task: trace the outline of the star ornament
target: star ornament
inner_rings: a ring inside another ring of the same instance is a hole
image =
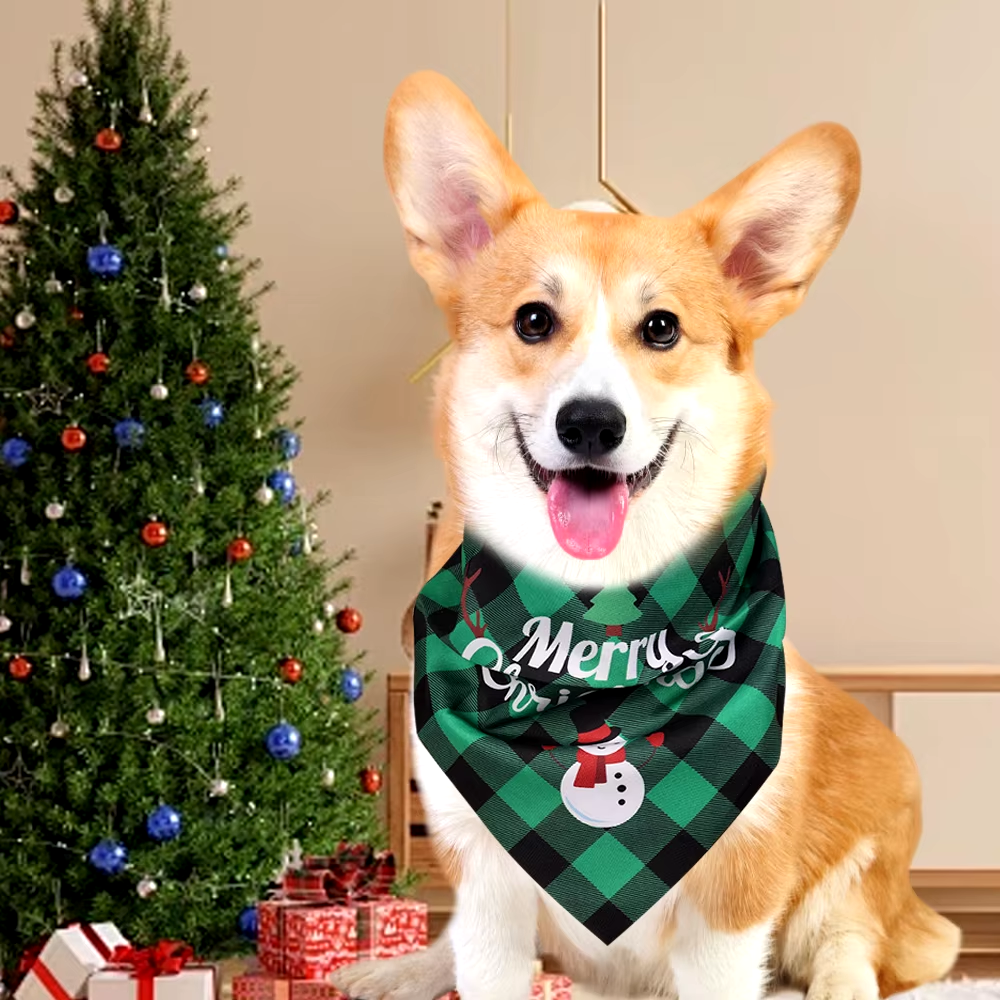
[[[125,609],[119,613],[119,617],[123,620],[139,617],[148,622],[153,622],[155,608],[163,601],[163,594],[149,583],[143,576],[138,575],[131,581],[124,582],[119,584],[119,590],[125,602]]]
[[[36,388],[24,391],[23,395],[29,402],[32,415],[36,416],[45,413],[53,413],[57,415],[62,415],[64,402],[72,396],[72,390],[66,387],[58,386],[50,386],[44,384]]]

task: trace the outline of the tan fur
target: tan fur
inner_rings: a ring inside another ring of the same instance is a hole
[[[541,387],[572,356],[594,322],[593,288],[601,287],[606,298],[616,356],[625,364],[642,398],[653,412],[678,394],[694,388],[717,414],[715,452],[730,456],[722,503],[750,484],[768,458],[769,400],[752,369],[753,341],[776,321],[796,309],[819,268],[843,233],[859,191],[860,162],[855,141],[844,128],[829,123],[801,131],[698,206],[673,219],[557,211],[546,205],[467,102],[445,78],[421,73],[404,82],[390,106],[386,130],[386,173],[408,235],[412,261],[444,309],[455,345],[436,382],[436,442],[448,474],[449,493],[431,559],[432,575],[460,543],[468,501],[459,470],[458,440],[449,415],[455,405],[460,365],[468,363],[502,383]],[[814,996],[840,996],[845,989],[835,979],[841,955],[869,966],[882,996],[946,975],[958,953],[958,930],[918,900],[909,884],[909,866],[920,835],[920,788],[915,763],[901,741],[860,704],[824,679],[786,642],[786,664],[790,691],[781,764],[763,791],[682,882],[683,892],[713,930],[736,932],[775,921],[775,966]],[[413,178],[413,129],[445,112],[464,139],[456,140],[472,164],[469,190],[476,190],[492,239],[476,253],[457,260],[437,242],[425,206],[409,192],[427,179]],[[550,271],[561,274],[560,329],[550,342],[527,347],[510,333],[514,309],[522,302],[549,300],[540,278]],[[669,309],[682,317],[683,340],[670,352],[650,351],[634,333],[648,309]],[[608,979],[585,953],[562,934],[542,906],[538,925],[542,947],[558,954],[585,977]],[[762,230],[763,257],[744,267],[746,228],[779,206],[778,218],[795,218],[792,235],[772,251],[772,233]],[[455,881],[475,861],[449,849],[444,860]],[[673,908],[665,911],[658,933],[668,949],[678,927]],[[802,194],[782,217],[789,176]],[[654,503],[653,492],[633,504]],[[872,984],[858,982],[861,997]]]

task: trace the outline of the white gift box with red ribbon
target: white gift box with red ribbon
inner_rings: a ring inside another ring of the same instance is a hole
[[[107,965],[115,948],[129,945],[128,941],[113,923],[76,924],[59,930],[51,935],[15,993],[15,1000],[81,1000],[86,994],[88,977]]]

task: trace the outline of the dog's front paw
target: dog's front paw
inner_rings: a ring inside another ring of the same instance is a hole
[[[454,987],[448,982],[450,971],[440,957],[429,950],[389,959],[364,961],[342,967],[329,976],[331,983],[353,1000],[435,1000]]]
[[[879,990],[874,973],[868,966],[854,970],[848,969],[833,970],[816,976],[810,986],[806,995],[806,1000],[879,1000]]]

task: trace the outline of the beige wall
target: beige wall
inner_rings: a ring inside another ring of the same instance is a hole
[[[996,0],[867,0],[664,3],[659,0],[609,0],[610,175],[644,210],[668,215],[706,194],[797,128],[825,117],[844,121],[859,137],[866,167],[862,195],[852,227],[800,313],[767,336],[757,365],[775,400],[776,464],[770,476],[768,505],[778,533],[789,594],[790,635],[814,662],[999,662],[1000,418],[997,266],[1000,63],[993,56],[1000,15]],[[367,617],[361,639],[379,671],[399,669],[398,622],[421,570],[423,508],[442,486],[427,427],[427,382],[412,388],[404,379],[444,335],[425,289],[409,270],[381,170],[382,111],[394,85],[410,70],[431,66],[456,78],[499,132],[503,117],[503,0],[387,0],[377,3],[174,0],[174,39],[189,57],[195,80],[211,90],[209,141],[216,175],[241,174],[254,220],[241,249],[260,256],[279,288],[261,306],[267,336],[284,344],[305,375],[293,408],[309,421],[298,473],[307,488],[331,487],[335,495],[320,524],[329,547],[357,546],[355,600]],[[512,0],[514,149],[529,175],[555,204],[601,193],[596,181],[596,1]],[[24,164],[34,87],[46,79],[50,40],[81,28],[80,0],[7,0],[8,25],[17,29],[0,62],[0,161]],[[932,747],[942,722],[960,730],[963,710],[942,705],[930,713],[907,712],[908,738]],[[926,863],[944,863],[936,833]],[[379,685],[368,696],[381,706]]]

